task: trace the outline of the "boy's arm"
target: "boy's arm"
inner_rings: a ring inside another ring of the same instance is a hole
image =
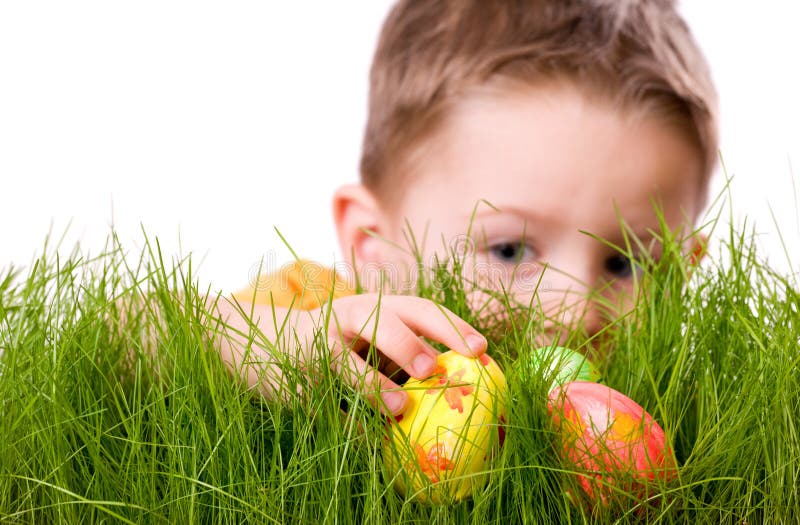
[[[334,370],[354,386],[359,386],[363,377],[367,395],[379,388],[385,409],[395,414],[402,413],[408,397],[398,384],[368,365],[358,352],[374,341],[375,345],[386,358],[403,368],[411,377],[426,378],[434,372],[438,352],[419,336],[437,341],[464,355],[476,356],[484,352],[487,344],[485,338],[467,323],[448,310],[426,299],[408,296],[361,294],[335,299],[314,310],[305,311],[269,305],[247,305],[247,311],[228,299],[209,300],[209,311],[222,322],[216,338],[223,359],[234,371],[243,375],[250,386],[257,387],[270,397],[282,391],[281,362],[302,368],[309,359],[316,333],[322,329],[321,320],[330,317],[324,334]]]
[[[243,305],[226,298],[211,299],[206,297],[206,307],[213,317],[210,329],[213,333],[215,343],[223,360],[233,372],[240,374],[250,387],[257,387],[268,397],[274,397],[283,391],[282,385],[283,375],[280,364],[287,360],[280,357],[289,357],[293,363],[300,364],[304,359],[299,353],[304,351],[305,344],[299,345],[299,338],[308,334],[308,329],[305,325],[301,326],[301,312],[278,306],[270,306],[263,304]],[[297,352],[290,356],[277,356],[272,353],[281,348],[284,352],[293,347]]]

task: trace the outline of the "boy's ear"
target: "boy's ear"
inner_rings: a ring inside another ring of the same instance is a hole
[[[707,254],[708,240],[708,236],[702,233],[698,233],[693,235],[689,242],[689,261],[692,266],[698,266]]]
[[[349,263],[354,253],[358,267],[368,262],[379,262],[381,258],[380,240],[366,232],[372,232],[382,235],[382,214],[377,200],[371,192],[361,184],[350,184],[338,188],[333,197],[333,216],[342,255]]]

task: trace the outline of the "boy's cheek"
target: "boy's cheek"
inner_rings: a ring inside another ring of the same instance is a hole
[[[403,259],[388,259],[363,263],[358,268],[358,283],[363,290],[373,293],[381,292],[387,294],[416,294],[420,268],[415,264]]]
[[[535,291],[549,288],[548,282],[541,279],[542,266],[534,263],[522,263],[515,265],[480,260],[476,259],[465,263],[463,273],[467,278],[467,282],[473,282],[482,288],[499,291],[505,290],[513,293],[518,297],[525,295],[529,298]]]
[[[577,320],[581,315],[578,311],[568,312],[553,305],[554,301],[548,302],[544,294],[553,293],[543,290],[539,292],[542,303],[532,299],[530,294],[520,293],[513,295],[512,301],[507,301],[488,291],[473,291],[467,295],[470,310],[475,313],[477,318],[475,324],[489,339],[499,339],[505,334],[512,323],[511,316],[516,317],[515,324],[521,326],[531,325],[530,342],[533,348],[566,344],[570,334],[579,330],[586,330],[586,335],[592,338],[586,350],[592,358],[600,360],[610,352],[614,337],[611,331],[603,329],[608,325],[612,324],[632,309],[635,303],[634,298],[630,295],[622,297],[613,307],[605,306],[605,312],[600,314],[600,320],[589,326],[580,326]],[[516,311],[509,309],[508,304],[517,304]],[[531,323],[531,315],[536,317]]]
[[[641,284],[637,285],[630,279],[619,280],[609,285],[608,289],[602,292],[602,298],[599,302],[599,307],[604,325],[612,324],[617,322],[633,310],[637,301],[637,296],[640,292]]]

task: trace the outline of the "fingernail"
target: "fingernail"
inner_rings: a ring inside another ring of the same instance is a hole
[[[384,392],[381,396],[387,409],[393,414],[401,411],[406,401],[406,393],[399,391],[395,391],[393,392]]]
[[[414,369],[416,373],[416,378],[422,378],[426,377],[431,374],[435,365],[435,360],[430,356],[423,353],[419,353],[414,359],[412,364]]]
[[[482,335],[478,334],[471,334],[466,337],[466,342],[470,349],[473,353],[477,353],[481,351],[486,348],[487,344],[487,340]]]

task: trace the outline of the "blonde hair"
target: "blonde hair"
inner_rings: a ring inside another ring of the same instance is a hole
[[[447,115],[448,108],[471,88],[500,78],[533,83],[564,77],[588,93],[603,96],[622,109],[641,109],[678,124],[697,147],[705,168],[700,192],[704,195],[718,155],[717,97],[707,62],[672,0],[400,0],[392,9],[384,23],[370,73],[369,110],[360,165],[361,181],[383,201],[388,201],[403,179],[404,166],[413,148],[437,129]]]

